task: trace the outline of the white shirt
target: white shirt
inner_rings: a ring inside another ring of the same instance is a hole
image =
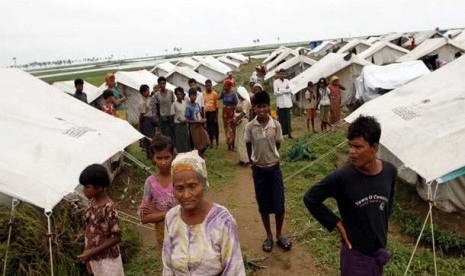
[[[326,89],[321,88],[319,89],[320,99],[320,105],[323,106],[329,106],[330,104],[330,92],[329,88],[324,88]]]
[[[277,108],[290,108],[293,106],[292,99],[292,93],[290,88],[290,84],[288,79],[284,79],[282,80],[278,78],[274,81],[273,86],[274,90],[274,94],[276,97]]]

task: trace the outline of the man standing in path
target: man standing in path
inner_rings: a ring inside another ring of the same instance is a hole
[[[392,211],[395,181],[397,174],[396,168],[391,164],[376,158],[381,134],[381,128],[378,122],[372,117],[361,116],[349,125],[348,133],[349,155],[352,163],[337,170],[327,176],[319,183],[310,188],[304,197],[304,203],[310,212],[327,230],[331,231],[336,227],[341,235],[342,241],[340,256],[340,268],[342,276],[357,275],[363,275],[378,276],[382,275],[383,267],[391,257],[385,249],[387,241],[388,221]],[[323,202],[330,197],[335,198],[341,218],[337,217]]]
[[[162,76],[157,79],[159,90],[154,96],[155,98],[154,100],[156,105],[156,109],[158,114],[160,130],[163,135],[171,138],[171,141],[174,141],[175,137],[174,136],[174,125],[173,116],[171,116],[171,106],[175,99],[174,92],[166,88],[166,78]]]
[[[274,94],[276,97],[277,110],[278,120],[282,126],[283,135],[287,135],[291,139],[293,138],[291,134],[291,109],[293,105],[292,100],[292,92],[291,92],[289,80],[285,78],[286,71],[282,68],[279,72],[279,77],[275,80],[273,84]]]

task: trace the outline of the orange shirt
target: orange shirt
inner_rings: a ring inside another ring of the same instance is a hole
[[[205,92],[203,92],[204,100],[204,108],[205,112],[213,112],[217,110],[218,110],[218,96],[217,92],[213,91],[209,93]]]

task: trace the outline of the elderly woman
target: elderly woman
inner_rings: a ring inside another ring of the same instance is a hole
[[[185,153],[178,154],[172,163],[171,170],[173,178],[174,193],[180,204],[166,213],[165,224],[165,236],[162,256],[163,262],[163,276],[174,275],[245,275],[245,271],[234,218],[225,207],[208,201],[204,198],[205,190],[208,185],[205,161],[198,155],[197,150]]]
[[[335,76],[333,76],[330,80],[330,86],[329,84],[328,88],[330,91],[330,118],[329,122],[330,124],[334,124],[340,120],[341,118],[341,90],[345,90],[345,86],[344,88],[339,82],[339,77]]]
[[[223,122],[226,139],[226,142],[228,146],[228,150],[234,150],[234,132],[233,119],[235,108],[238,103],[238,99],[236,93],[232,89],[234,84],[230,79],[226,79],[223,84],[223,90],[220,94],[218,98],[223,101]]]

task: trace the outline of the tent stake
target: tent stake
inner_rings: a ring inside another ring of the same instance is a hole
[[[4,262],[3,274],[1,275],[5,276],[6,274],[7,266],[8,252],[10,244],[12,231],[13,222],[13,218],[16,206],[20,203],[20,201],[14,198],[12,200],[10,217],[9,220],[9,231],[7,241],[7,245],[5,253]]]
[[[51,218],[52,212],[50,211],[48,212],[44,212],[44,213],[47,218],[48,230],[47,234],[49,241],[49,246],[50,264],[50,268],[51,276],[54,276],[53,256],[52,243],[52,234],[53,236],[51,229]]]

